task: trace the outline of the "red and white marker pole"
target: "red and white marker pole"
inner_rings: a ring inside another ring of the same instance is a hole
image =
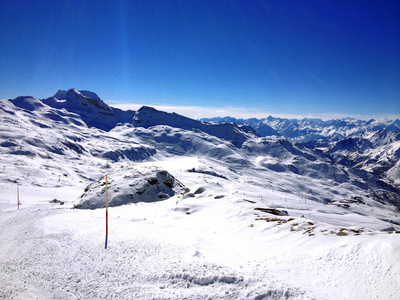
[[[108,181],[107,174],[105,178],[106,182],[106,232],[105,245],[105,249],[107,249],[108,235]]]

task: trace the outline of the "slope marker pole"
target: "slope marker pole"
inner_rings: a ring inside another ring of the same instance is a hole
[[[105,249],[107,249],[108,235],[108,179],[106,174],[105,178],[106,184],[106,232],[105,245]]]
[[[20,204],[19,193],[19,185],[17,181],[17,201],[18,211],[19,209]]]

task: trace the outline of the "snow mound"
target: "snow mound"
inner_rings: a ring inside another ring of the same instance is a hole
[[[154,168],[148,169],[133,169],[108,175],[108,206],[119,206],[131,203],[146,202],[155,202],[165,200],[177,194],[187,192],[187,188],[168,172],[164,170],[158,170]],[[87,186],[84,192],[80,197],[79,203],[75,205],[75,208],[86,209],[92,209],[103,208],[106,206],[105,199],[106,185],[105,176],[97,181]]]

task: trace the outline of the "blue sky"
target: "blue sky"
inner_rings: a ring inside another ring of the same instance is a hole
[[[94,91],[105,101],[111,103],[126,103],[178,107],[201,107],[214,110],[214,115],[224,115],[228,107],[255,113],[305,115],[339,114],[344,115],[369,115],[400,114],[400,1],[255,1],[217,1],[176,0],[154,1],[79,1],[41,0],[29,1],[1,0],[0,8],[0,99],[13,98],[20,95],[31,95],[41,98],[49,97],[59,89],[77,88]]]

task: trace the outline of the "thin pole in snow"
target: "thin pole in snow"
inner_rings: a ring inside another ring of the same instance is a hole
[[[19,193],[19,185],[17,182],[17,201],[18,211],[19,209],[20,204]]]
[[[105,178],[106,184],[106,232],[105,245],[105,249],[107,249],[108,233],[108,179],[106,174]]]

